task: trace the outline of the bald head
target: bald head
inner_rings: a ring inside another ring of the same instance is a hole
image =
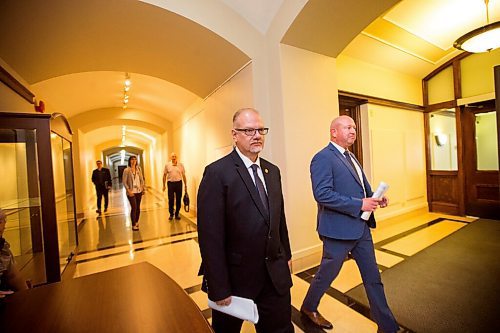
[[[175,152],[174,151],[171,155],[171,161],[173,165],[177,165],[177,156]]]
[[[349,147],[355,142],[356,138],[356,125],[351,117],[343,115],[336,118],[331,122],[330,129],[331,140],[337,144],[345,149]]]

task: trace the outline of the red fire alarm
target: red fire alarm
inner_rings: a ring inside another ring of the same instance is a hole
[[[36,101],[35,99],[35,111],[37,112],[44,113],[45,109],[45,105],[43,101]]]

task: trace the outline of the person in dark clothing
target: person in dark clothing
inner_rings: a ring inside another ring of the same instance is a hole
[[[111,187],[112,181],[110,172],[108,168],[103,168],[102,161],[98,160],[96,161],[97,169],[93,170],[92,177],[92,181],[94,184],[96,189],[97,203],[97,208],[96,213],[101,214],[101,206],[102,198],[104,195],[104,212],[106,212],[108,207],[109,198],[108,196],[108,192]]]

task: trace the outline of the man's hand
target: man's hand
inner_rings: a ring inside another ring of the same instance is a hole
[[[387,207],[389,203],[389,199],[385,196],[383,196],[380,200],[379,205],[382,209],[383,208]]]
[[[227,306],[231,304],[231,296],[228,297],[222,300],[214,302],[218,305],[221,306]]]
[[[166,188],[164,183],[163,188],[163,192],[164,192]]]
[[[378,206],[381,199],[375,198],[363,198],[362,201],[362,206],[361,210],[364,211],[372,212],[376,210]]]

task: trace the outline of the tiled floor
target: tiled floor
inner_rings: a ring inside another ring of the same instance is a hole
[[[110,194],[110,204],[108,213],[98,216],[95,212],[95,207],[86,213],[87,218],[79,225],[79,251],[74,278],[143,261],[147,261],[159,268],[175,280],[188,293],[210,321],[210,312],[208,308],[206,294],[200,291],[201,278],[197,276],[200,261],[195,218],[185,213],[180,221],[167,221],[166,199],[162,195],[149,192],[143,197],[139,232],[132,232],[128,215],[129,207],[123,191],[115,188]],[[377,229],[373,230],[377,262],[381,271],[391,267],[456,231],[475,219],[432,213],[423,210],[379,222]],[[334,324],[333,332],[372,333],[377,332],[377,324],[347,305],[347,300],[343,294],[361,283],[360,272],[352,259],[346,261],[339,275],[321,302],[319,311]],[[296,332],[318,332],[308,321],[301,317],[298,310],[317,267],[313,267],[303,272],[295,272],[293,279],[294,284],[292,291],[293,320]],[[255,332],[253,325],[245,323],[241,332]]]

